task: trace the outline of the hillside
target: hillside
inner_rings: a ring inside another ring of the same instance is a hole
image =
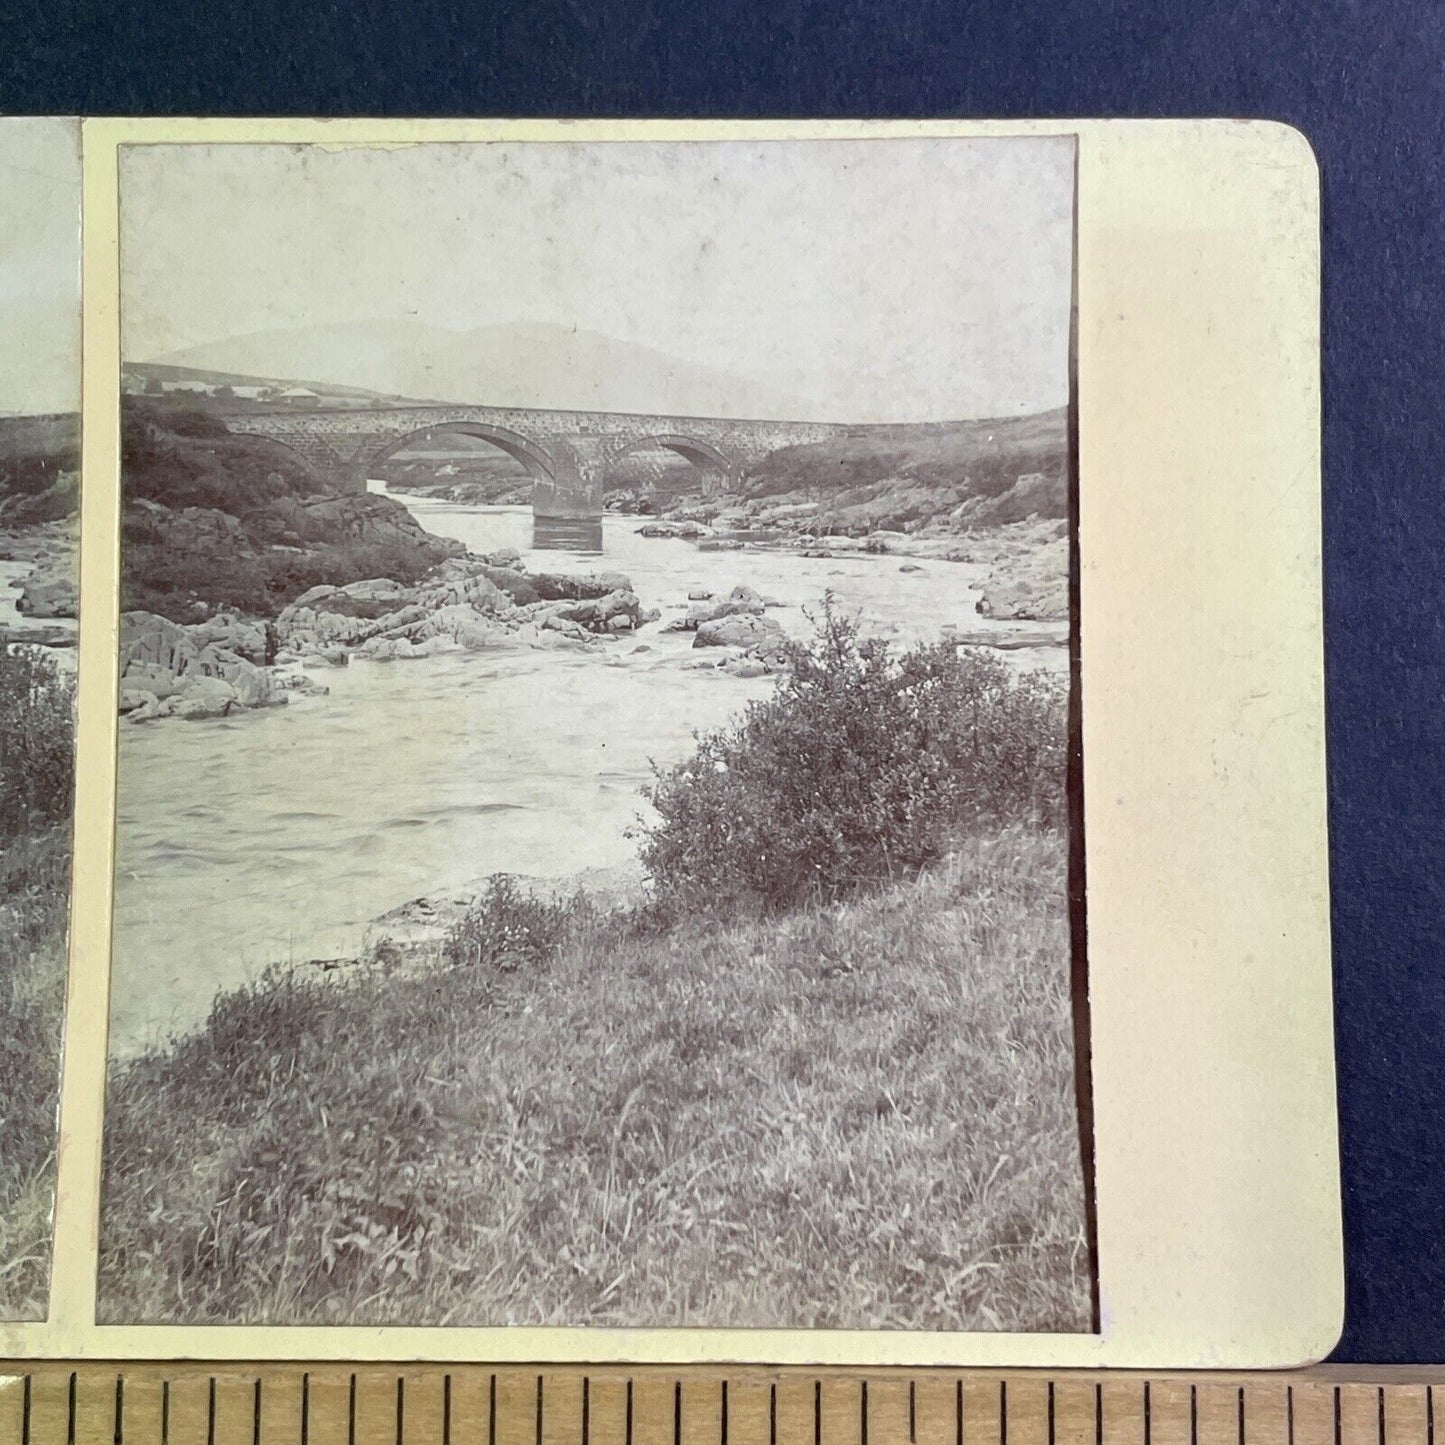
[[[335,402],[355,404],[386,403],[416,399],[383,394],[364,388],[333,383],[289,374],[263,375],[201,367],[155,363],[126,363],[124,371],[152,387],[164,387],[168,383],[198,382],[214,388],[245,386],[273,386],[279,388],[299,385],[316,392],[322,403]]]
[[[817,408],[809,399],[783,393],[740,376],[599,333],[552,324],[508,323],[457,331],[410,320],[369,320],[256,332],[187,348],[147,359],[152,364],[255,377],[325,377],[332,392],[341,384],[386,395],[505,406],[634,412],[650,414],[791,418],[809,418]]]
[[[412,582],[460,547],[424,531],[398,502],[377,495],[332,493],[291,450],[262,438],[235,435],[215,416],[130,398],[123,409],[122,609],[152,611],[175,621],[194,622],[225,608],[269,618],[312,585],[344,585],[378,575]]]

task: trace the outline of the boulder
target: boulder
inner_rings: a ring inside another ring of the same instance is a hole
[[[453,635],[455,641],[463,648],[469,651],[480,651],[513,645],[512,634],[505,628],[474,615],[472,620],[458,624]]]
[[[374,493],[322,493],[309,496],[282,496],[270,501],[263,516],[248,520],[254,541],[275,541],[294,539],[303,545],[318,544],[347,547],[379,548],[409,556],[431,566],[451,557],[465,556],[464,543],[427,532],[401,503]]]
[[[427,609],[464,603],[479,611],[505,612],[515,605],[515,599],[496,585],[485,573],[480,572],[471,576],[417,589],[412,593],[404,593],[404,597]]]
[[[334,601],[342,597],[358,602],[383,602],[394,605],[405,599],[408,589],[397,581],[387,578],[375,578],[354,582],[335,590],[328,599]]]
[[[694,589],[689,591],[688,596],[688,601],[705,601],[712,600],[716,594],[712,591],[707,589]]]
[[[716,601],[708,603],[697,604],[690,608],[683,621],[683,630],[694,630],[704,623],[728,616],[747,614],[760,615],[764,609],[760,601],[756,604],[741,602]]]
[[[684,519],[682,520],[660,520],[648,523],[637,529],[637,535],[650,538],[695,539],[709,536],[711,532],[710,528],[694,520]]]
[[[575,640],[585,640],[588,635],[587,630],[578,622],[557,613],[551,613],[542,618],[538,624],[544,633],[557,633]]]
[[[155,669],[158,673],[179,677],[195,664],[200,650],[185,627],[159,615],[143,611],[134,611],[121,614],[119,631],[120,667],[122,677],[128,676],[132,665]]]
[[[490,567],[502,569],[521,569],[521,555],[516,549],[508,547],[487,555],[486,561]]]
[[[746,648],[777,649],[785,640],[780,625],[772,619],[752,613],[741,613],[705,622],[698,626],[693,644],[694,648],[732,646]]]
[[[25,578],[21,594],[16,603],[17,611],[27,616],[48,619],[77,617],[79,598],[77,573],[71,559],[64,559],[59,563],[48,561],[41,564]]]
[[[155,693],[142,689],[122,688],[119,697],[119,713],[124,716],[144,707],[156,708],[159,701]]]
[[[167,715],[164,709],[168,705],[150,694],[143,703],[127,711],[123,715],[128,723],[139,723],[151,721]]]
[[[1043,621],[1067,619],[1069,615],[1068,587],[1066,577],[1035,582],[1031,578],[999,582],[989,579],[976,605],[976,612],[985,617],[1002,620],[1030,620]]]
[[[246,659],[237,659],[234,665],[227,667],[225,678],[234,693],[237,705],[246,708],[269,706],[281,700],[270,673]]]
[[[575,600],[600,599],[613,592],[632,592],[632,581],[623,574],[610,572],[586,576],[577,576],[553,573],[535,573],[530,575],[530,582],[541,600],[571,599]]]
[[[494,586],[506,594],[514,605],[522,606],[537,602],[540,596],[528,576],[517,567],[487,566],[482,573]]]
[[[214,718],[224,716],[239,704],[237,692],[230,684],[219,678],[195,675],[187,683],[171,709],[171,715],[188,719]]]
[[[690,608],[682,622],[680,630],[693,630],[704,623],[724,617],[743,614],[761,614],[767,605],[762,596],[753,589],[744,585],[738,585],[721,599],[698,603]]]
[[[214,644],[251,662],[265,664],[268,660],[267,624],[230,613],[220,613],[206,621],[187,628],[191,638],[201,647]]]
[[[924,570],[921,566],[915,563],[905,563],[899,567],[900,573],[909,574],[913,574],[922,573]]]
[[[639,599],[632,591],[619,589],[597,599],[562,603],[546,610],[547,620],[542,625],[549,626],[552,620],[558,619],[578,625],[592,632],[601,632],[609,629],[614,618],[627,617],[629,629],[641,623],[642,615]]]
[[[303,695],[329,696],[329,687],[314,680],[303,671],[278,670],[271,675],[273,687],[279,692],[297,692]]]
[[[162,699],[179,692],[182,685],[180,678],[159,664],[141,661],[130,664],[122,673],[123,693],[128,690]]]

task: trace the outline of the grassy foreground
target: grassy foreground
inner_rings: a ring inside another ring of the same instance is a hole
[[[73,683],[36,649],[0,647],[0,1319],[29,1320],[45,1317],[49,1277],[70,884],[73,745]]]
[[[806,1326],[1077,1330],[1089,1328],[1089,1271],[1073,1077],[1064,834],[1015,824],[972,837],[917,877],[839,904],[814,904],[755,921],[645,932],[609,916],[583,915],[544,968],[455,968],[405,977],[366,972],[339,983],[291,972],[221,999],[201,1033],[113,1072],[108,1101],[100,1285],[104,1321]]]

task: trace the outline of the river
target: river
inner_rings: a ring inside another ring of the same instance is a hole
[[[120,726],[111,1052],[119,1058],[203,1022],[216,991],[241,985],[271,963],[353,955],[371,918],[420,894],[456,888],[496,870],[550,877],[627,862],[636,854],[626,832],[641,816],[652,760],[665,766],[688,755],[694,730],[716,727],[774,684],[690,668],[692,636],[660,630],[686,608],[689,589],[725,591],[742,582],[784,605],[769,614],[797,636],[811,628],[805,614],[831,588],[868,629],[910,640],[935,636],[946,622],[978,629],[974,605],[985,568],[931,560],[905,574],[897,557],[806,558],[776,551],[701,552],[689,541],[640,538],[640,518],[605,517],[602,555],[532,550],[532,513],[528,507],[467,507],[397,494],[429,530],[461,539],[474,553],[515,546],[532,570],[625,572],[646,607],[661,607],[664,619],[596,655],[536,651],[469,653],[317,671],[330,693],[217,720]]]

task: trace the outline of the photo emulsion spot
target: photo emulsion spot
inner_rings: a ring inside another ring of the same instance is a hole
[[[1075,139],[1067,136],[992,139],[432,144],[397,148],[155,144],[121,149],[121,598],[116,864],[97,1309],[104,1323],[693,1326],[1089,1333],[1096,1329],[1078,699],[1073,372]]]
[[[73,120],[0,119],[0,422],[0,1321],[44,1320],[50,1285],[60,1072],[70,903],[75,744],[80,362],[80,186],[79,123]]]

